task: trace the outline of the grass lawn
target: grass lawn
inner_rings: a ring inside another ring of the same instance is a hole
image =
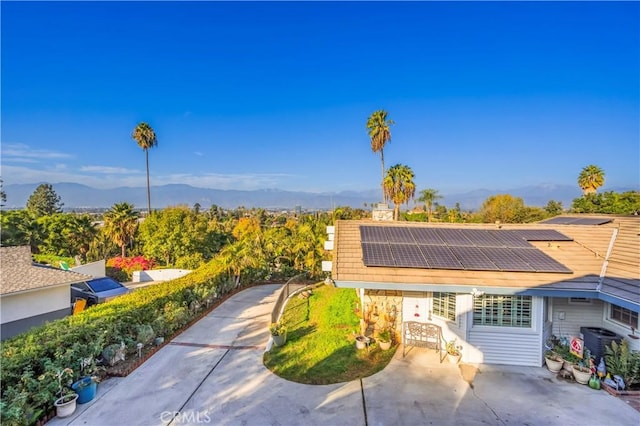
[[[274,347],[264,355],[264,365],[280,377],[296,382],[310,384],[326,384],[339,383],[369,376],[383,369],[393,357],[397,346],[383,352],[375,343],[368,350],[357,350],[355,346],[355,337],[359,329],[359,319],[353,311],[358,302],[358,298],[355,289],[338,289],[331,286],[323,285],[313,290],[313,295],[305,299],[296,296],[290,300],[286,307],[283,320],[287,328],[287,343],[281,347]]]

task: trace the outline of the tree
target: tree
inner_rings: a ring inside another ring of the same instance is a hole
[[[384,155],[383,148],[391,139],[390,126],[396,123],[392,120],[387,118],[387,112],[383,110],[379,110],[374,112],[373,112],[367,121],[368,134],[371,140],[371,148],[374,153],[380,152],[381,160],[382,181],[385,179]],[[387,200],[383,182],[381,181],[383,200]]]
[[[149,169],[148,150],[158,145],[154,130],[145,122],[142,122],[137,125],[132,134],[132,138],[136,141],[139,146],[144,150],[146,159],[147,192],[148,200],[148,215],[152,214],[151,213],[150,190]]]
[[[206,215],[200,215],[186,205],[166,208],[156,212],[144,220],[140,226],[138,236],[143,244],[143,252],[147,257],[162,260],[165,266],[186,267],[189,262],[189,268],[197,267],[199,263],[211,259],[223,244],[223,235],[216,231],[213,222],[210,227]]]
[[[443,198],[436,189],[429,188],[424,190],[420,191],[420,196],[416,201],[424,202],[427,213],[428,222],[430,222],[432,217],[432,212],[433,202],[438,199],[442,199]]]
[[[132,241],[138,226],[139,213],[133,210],[133,205],[124,202],[114,204],[114,206],[104,214],[104,231],[109,238],[117,245],[121,248],[121,256],[126,257],[126,246]]]
[[[56,193],[51,184],[40,184],[29,198],[26,205],[26,209],[30,214],[36,218],[62,212],[63,203],[61,203],[61,198]]]
[[[544,208],[544,209],[549,216],[556,216],[562,213],[563,212],[563,208],[562,203],[561,201],[550,200]]]
[[[43,231],[42,227],[38,221],[25,210],[12,210],[4,212],[0,216],[0,228],[1,234],[0,239],[3,246],[13,246],[30,245],[32,253],[39,253],[38,247],[41,242]]]
[[[85,259],[91,243],[97,234],[97,230],[93,224],[92,218],[88,214],[81,215],[70,213],[59,213],[53,215],[40,217],[38,221],[44,231],[42,241],[39,247],[41,253],[62,256],[73,257],[78,255]]]
[[[7,199],[5,190],[4,189],[4,183],[2,179],[0,179],[0,209],[2,206],[3,208],[5,204]]]
[[[389,168],[383,182],[383,188],[386,198],[390,199],[394,204],[394,220],[398,221],[400,206],[404,203],[408,203],[413,197],[415,192],[414,175],[413,171],[407,165],[397,164]]]
[[[487,198],[480,209],[479,214],[483,222],[488,223],[499,221],[503,223],[517,223],[524,209],[524,202],[522,198],[518,197],[514,197],[508,194],[498,194],[500,195],[491,196]]]
[[[601,187],[604,183],[605,172],[596,165],[590,165],[585,167],[584,167],[578,177],[578,183],[584,194],[596,193],[597,189]]]
[[[595,193],[587,194],[582,197],[574,199],[571,208],[571,212],[576,213],[592,213],[615,214],[640,214],[640,191],[629,191],[621,193],[610,191],[602,193]]]

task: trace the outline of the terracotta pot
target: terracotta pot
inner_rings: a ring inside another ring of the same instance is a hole
[[[378,341],[379,345],[382,350],[386,350],[390,349],[391,345],[391,342],[389,341]]]

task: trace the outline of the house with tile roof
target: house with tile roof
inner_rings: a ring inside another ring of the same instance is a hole
[[[393,325],[400,340],[405,339],[402,324],[411,321],[439,325],[445,341],[454,341],[462,347],[463,362],[539,366],[544,363],[545,342],[552,334],[561,337],[582,337],[586,346],[595,354],[602,353],[603,339],[627,339],[632,349],[640,349],[640,337],[638,317],[640,310],[640,217],[612,215],[568,215],[533,224],[462,224],[399,222],[374,220],[338,221],[329,230],[333,259],[330,265],[331,277],[337,287],[358,289],[361,300],[360,312],[392,313]],[[381,324],[373,322],[373,329]]]
[[[91,280],[91,276],[75,272],[62,270],[44,265],[34,264],[29,246],[19,246],[17,247],[0,247],[0,319],[1,325],[0,336],[3,340],[49,321],[64,317],[71,313],[70,284]]]

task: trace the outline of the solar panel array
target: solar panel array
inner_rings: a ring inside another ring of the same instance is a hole
[[[604,218],[586,218],[566,216],[558,216],[541,222],[540,223],[546,224],[554,224],[577,225],[600,225],[612,222],[612,219]]]
[[[569,269],[533,246],[528,241],[572,241],[568,237],[554,230],[489,230],[413,227],[364,226],[360,226],[363,263],[367,266],[376,266],[439,269],[491,271],[572,273]]]

